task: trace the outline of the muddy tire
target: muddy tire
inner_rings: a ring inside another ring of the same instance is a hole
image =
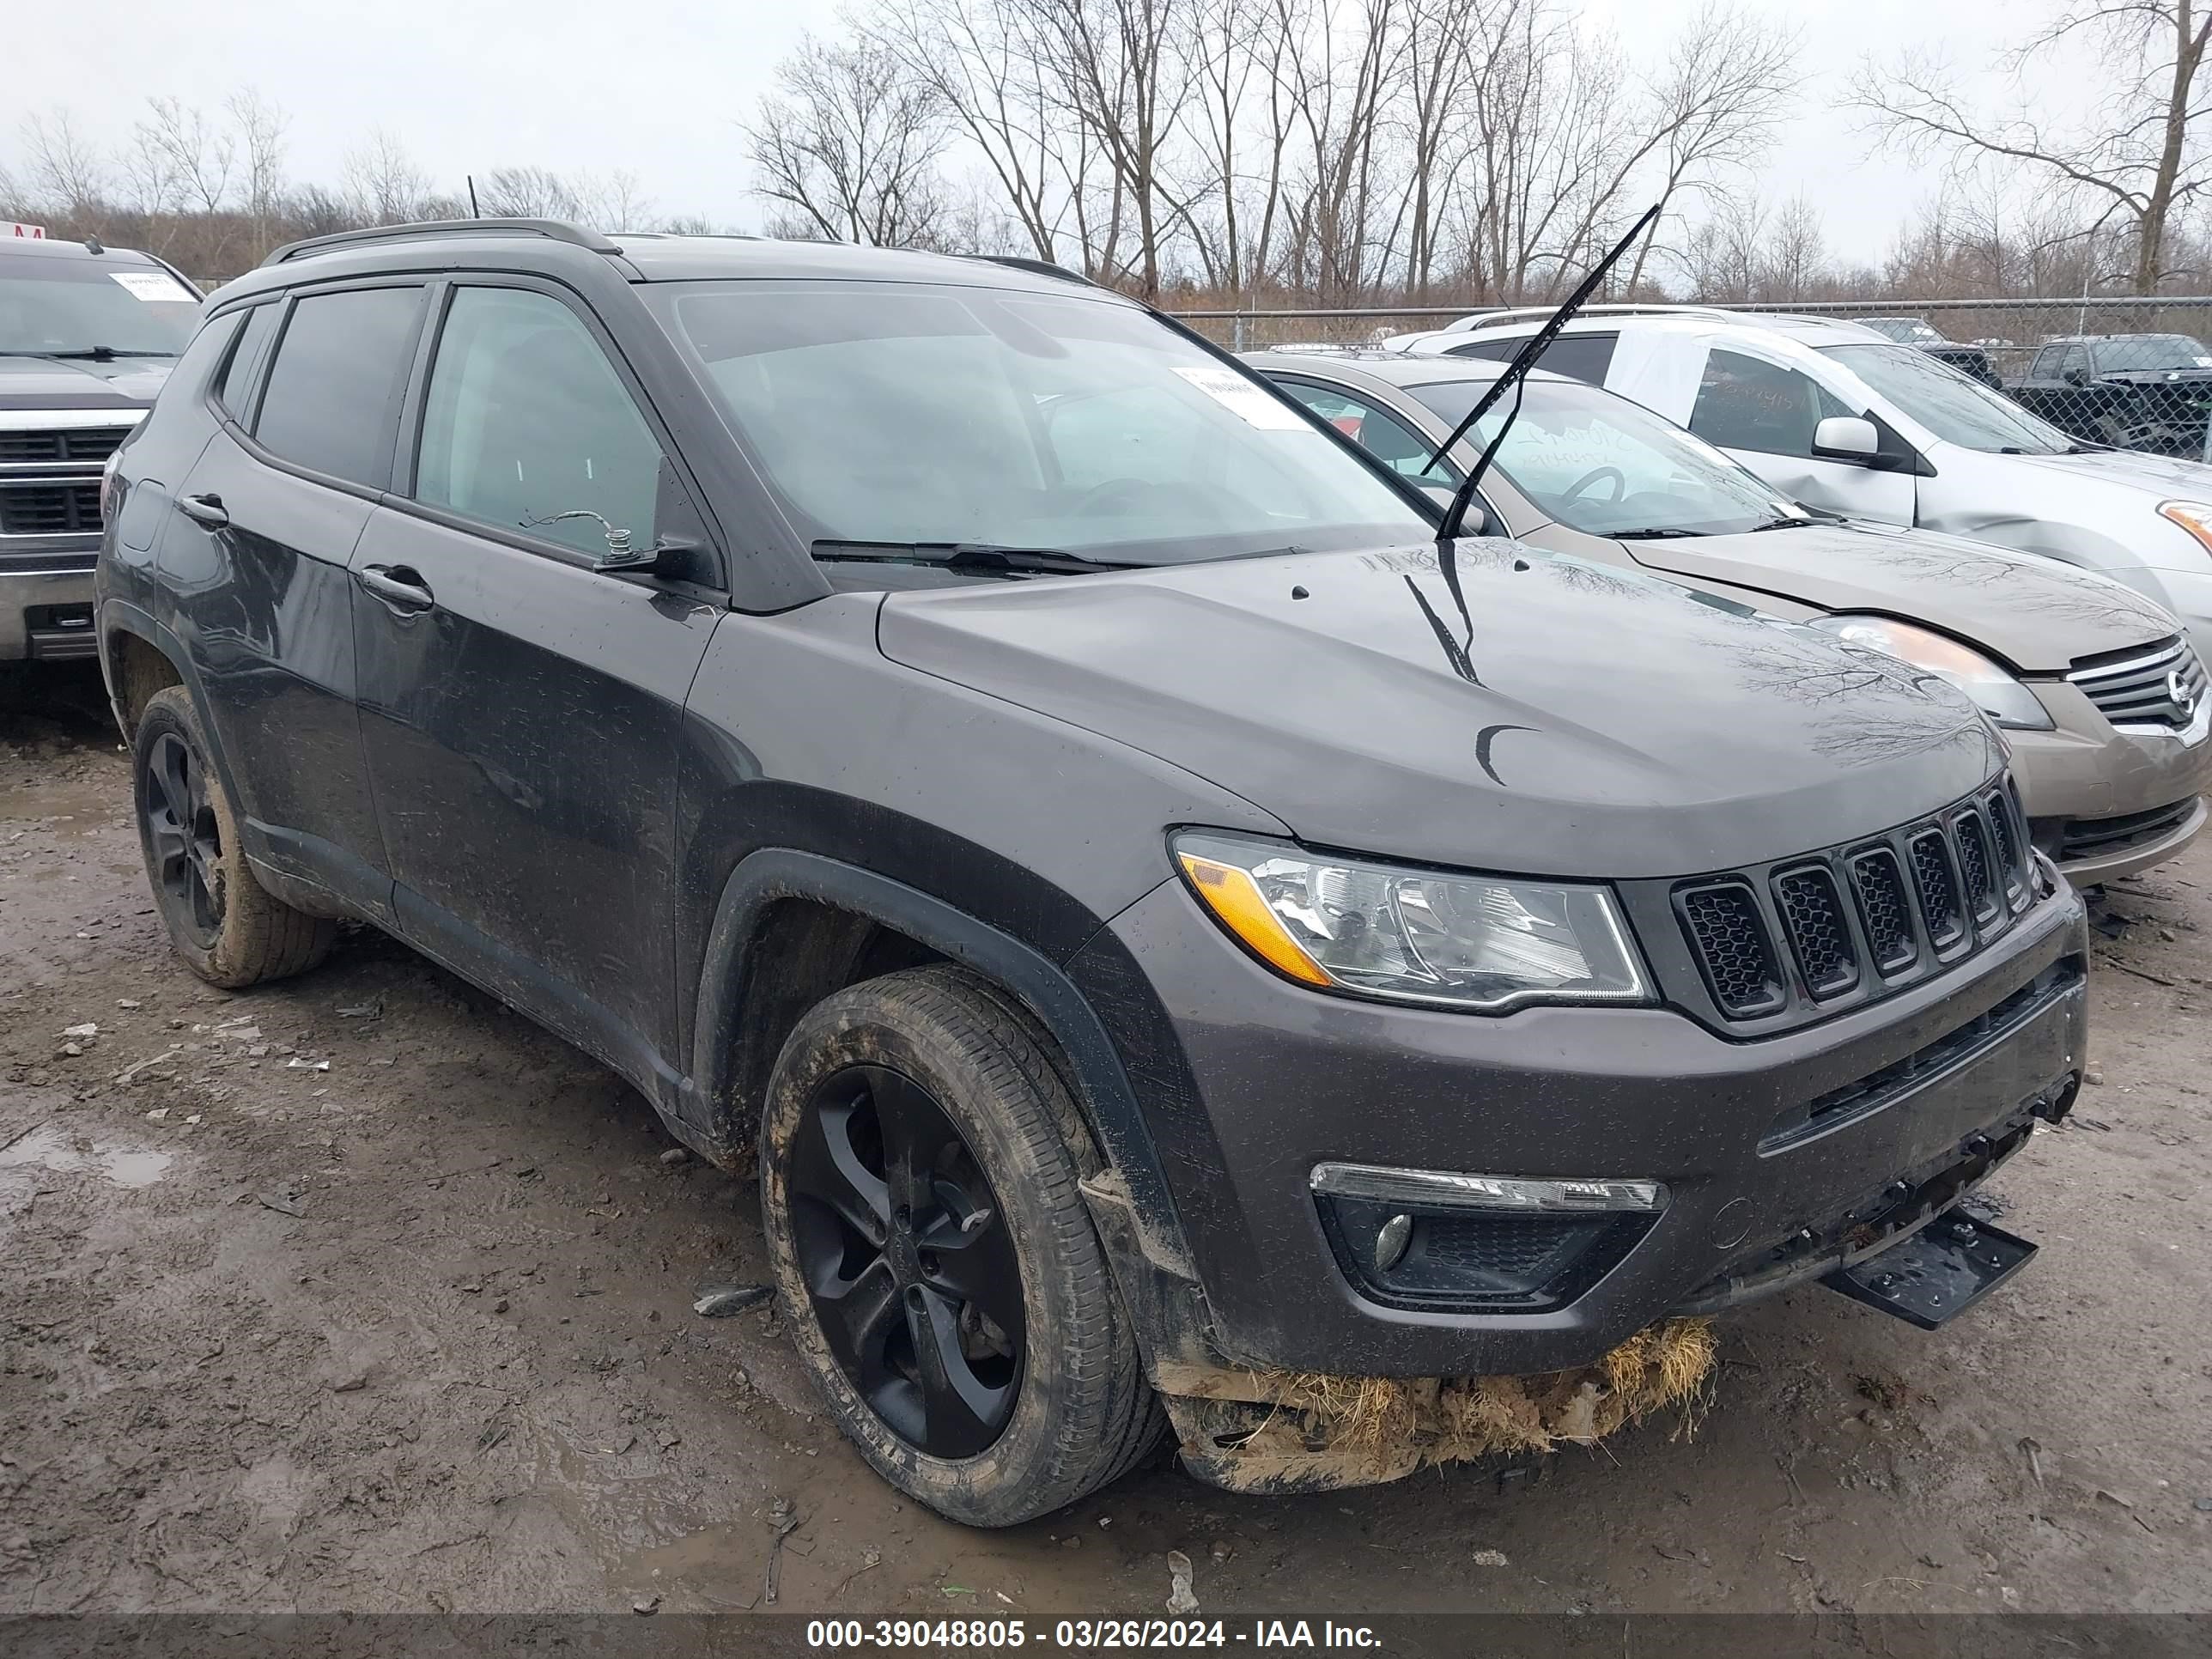
[[[337,922],[302,913],[270,895],[256,879],[240,845],[234,809],[214,767],[196,710],[185,688],[173,685],[151,696],[141,715],[133,742],[135,806],[149,879],[174,948],[196,975],[222,988],[238,988],[304,972],[323,960],[336,938]]]
[[[781,1050],[764,1104],[760,1144],[763,1229],[781,1297],[802,1358],[841,1427],[886,1480],[940,1514],[973,1527],[1011,1526],[1060,1509],[1120,1476],[1157,1441],[1164,1421],[1078,1182],[1097,1162],[1040,1030],[979,981],[959,969],[932,965],[872,980],[830,996],[805,1016]]]

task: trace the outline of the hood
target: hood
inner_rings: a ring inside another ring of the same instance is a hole
[[[2179,497],[2212,503],[2212,466],[2197,461],[2140,452],[2105,449],[2086,449],[2081,453],[2006,457],[2008,460],[2065,475],[2075,480],[2090,480],[2155,492],[2159,500]]]
[[[1499,541],[1467,541],[1455,558],[1466,619],[1453,599],[1434,545],[1248,560],[889,595],[879,615],[880,648],[892,659],[1137,748],[1243,795],[1314,844],[1504,872],[1622,878],[1688,874],[1781,856],[1894,826],[1967,793],[2000,764],[2000,742],[1962,696],[1890,659],[1638,575]]]
[[[123,357],[106,362],[77,360],[58,361],[32,356],[0,356],[0,410],[44,409],[149,409],[173,365],[173,360]]]
[[[2166,611],[2114,580],[2031,554],[2015,553],[1960,538],[1853,521],[1848,525],[1815,524],[1793,530],[1623,544],[1634,559],[1647,569],[1766,592],[1826,611],[1875,611],[1925,624],[1990,653],[2018,672],[2059,673],[2083,657],[2132,647],[2172,636],[2179,626]]]
[[[2191,368],[2178,369],[2152,369],[2106,372],[2094,376],[2091,383],[2153,387],[2176,384],[2200,386],[2212,381],[2212,368]]]

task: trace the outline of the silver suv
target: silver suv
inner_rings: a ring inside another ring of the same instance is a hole
[[[1852,323],[1802,316],[1750,315],[1698,307],[1595,307],[1581,313],[1545,353],[1541,367],[1613,390],[1721,447],[1792,500],[1848,516],[1943,531],[2062,560],[2112,575],[2173,611],[2186,626],[2200,657],[2212,653],[2212,467],[2194,460],[2108,449],[2084,442],[1920,349]],[[1539,329],[1544,315],[1521,310],[1463,318],[1445,331],[1397,337],[1387,343],[1413,352],[1507,360]]]

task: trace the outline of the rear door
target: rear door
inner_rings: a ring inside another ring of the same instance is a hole
[[[399,926],[416,942],[618,1065],[649,1066],[672,1051],[673,818],[681,706],[720,613],[720,565],[672,447],[606,335],[566,290],[528,279],[473,278],[441,291],[440,327],[418,366],[393,498],[371,519],[352,559],[354,631],[362,665],[361,715],[376,805],[392,862]],[[594,570],[612,537],[641,549],[672,538],[696,549],[664,576]]]
[[[246,821],[243,830],[255,854],[277,869],[326,887],[368,915],[388,917],[389,878],[359,742],[348,562],[389,477],[399,403],[423,320],[426,290],[418,279],[311,290],[255,308],[213,393],[222,425],[174,494],[175,516],[162,536],[157,561],[198,665],[206,706]]]

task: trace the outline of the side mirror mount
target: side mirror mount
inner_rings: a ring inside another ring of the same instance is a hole
[[[1820,458],[1871,465],[1881,454],[1881,436],[1872,422],[1862,416],[1826,416],[1817,423],[1811,447],[1814,454]]]

